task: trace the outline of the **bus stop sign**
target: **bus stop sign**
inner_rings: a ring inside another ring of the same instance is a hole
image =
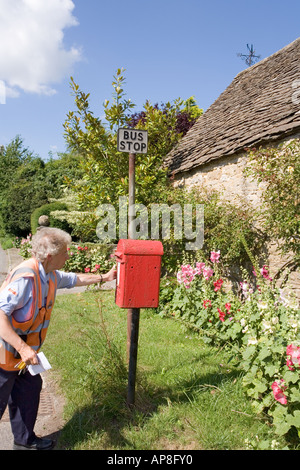
[[[118,128],[118,135],[117,150],[120,152],[131,153],[135,154],[139,153],[146,154],[148,149],[148,131],[144,130],[131,129],[123,128]]]

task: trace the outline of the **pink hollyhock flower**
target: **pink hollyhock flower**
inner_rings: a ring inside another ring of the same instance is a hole
[[[204,278],[207,280],[213,275],[213,269],[209,268],[203,268],[202,273]]]
[[[226,316],[225,312],[223,312],[218,308],[217,308],[219,315],[219,320],[222,322],[226,321],[225,320],[225,314]]]
[[[210,259],[214,264],[214,262],[219,263],[220,253],[220,251],[214,252],[215,251],[211,251]]]
[[[205,263],[203,262],[199,263],[198,261],[196,264],[197,275],[198,274],[200,275],[205,267]]]
[[[230,303],[226,303],[225,306],[225,308],[229,314],[231,308],[231,304]]]
[[[294,366],[294,364],[292,360],[288,358],[286,362],[286,364],[289,369],[289,370],[293,371],[296,369],[292,366]]]
[[[274,381],[271,386],[273,391],[274,399],[284,405],[287,404],[287,398],[285,394],[283,393],[286,389],[287,387],[283,385],[285,381],[282,380],[278,381]]]
[[[206,309],[212,305],[210,300],[204,300],[203,303],[204,308]]]
[[[262,275],[265,279],[267,279],[271,281],[272,279],[271,277],[270,279],[269,273],[267,269],[266,265],[264,265],[263,268],[260,269],[260,271]]]
[[[221,289],[222,283],[223,285],[223,280],[221,279],[218,280],[213,283],[213,284],[215,288],[214,287],[214,291],[219,291],[217,290]]]
[[[287,346],[286,353],[288,357],[286,364],[291,371],[295,370],[294,366],[297,365],[299,365],[300,367],[300,347],[296,347],[298,346],[291,344]]]
[[[190,265],[182,265],[181,268],[181,272],[180,270],[177,274],[177,281],[181,284],[183,283],[185,287],[186,288],[190,288],[190,285],[194,278],[197,273],[197,270],[192,268]]]
[[[85,270],[84,271],[87,273],[91,271],[92,270],[88,267],[87,267],[83,269]]]

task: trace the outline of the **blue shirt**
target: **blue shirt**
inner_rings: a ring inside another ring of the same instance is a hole
[[[22,311],[16,313],[15,311],[20,309],[29,302],[32,301],[32,295],[33,280],[30,278],[19,278],[6,286],[0,293],[0,308],[5,314],[9,316],[14,312],[14,317],[17,320],[22,322],[27,320],[22,313]],[[71,288],[76,285],[77,277],[75,273],[64,273],[66,272],[56,270],[55,272],[57,277],[57,289],[66,288]],[[45,306],[49,287],[49,274],[46,274],[42,264],[39,262],[39,269],[42,291],[43,306]]]

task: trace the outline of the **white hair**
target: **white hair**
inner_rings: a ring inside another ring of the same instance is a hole
[[[46,261],[47,255],[55,256],[62,250],[71,243],[71,236],[66,232],[62,230],[57,228],[43,227],[32,237],[32,254],[38,261],[42,262]]]

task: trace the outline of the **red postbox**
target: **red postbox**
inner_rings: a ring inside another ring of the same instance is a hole
[[[163,254],[163,247],[161,242],[150,240],[139,240],[123,239],[118,242],[117,249],[115,253],[117,264],[117,276],[115,300],[116,304],[120,307],[127,308],[154,308],[158,306],[159,298],[160,275],[161,269],[161,258]]]

